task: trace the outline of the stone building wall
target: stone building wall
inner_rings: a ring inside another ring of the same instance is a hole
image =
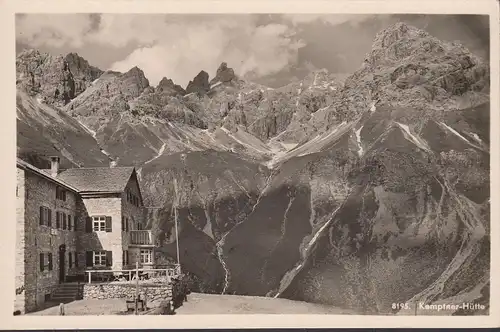
[[[79,210],[79,226],[82,231],[79,235],[78,247],[81,254],[79,259],[84,267],[86,264],[85,251],[112,251],[112,266],[106,268],[115,270],[122,269],[122,239],[121,220],[122,216],[121,203],[121,197],[118,195],[111,195],[107,197],[83,198]],[[111,232],[101,231],[96,231],[86,232],[86,221],[88,216],[107,216],[111,217]],[[92,267],[85,267],[87,269],[92,269]]]
[[[53,292],[59,283],[60,275],[59,271],[60,265],[59,249],[61,245],[65,245],[65,276],[70,272],[68,254],[76,252],[76,235],[73,229],[69,230],[56,229],[56,212],[60,211],[72,216],[76,216],[76,195],[72,192],[66,190],[66,201],[56,199],[56,184],[26,170],[24,178],[25,202],[24,227],[25,231],[24,238],[25,307],[26,311],[31,311],[45,302],[45,297]],[[40,212],[40,205],[51,209],[51,226],[39,224]],[[44,253],[44,272],[40,268],[40,253]],[[52,270],[48,269],[48,253],[52,253]],[[21,242],[16,250],[23,250]]]
[[[16,243],[15,266],[15,283],[16,293],[14,311],[20,310],[22,314],[26,312],[25,303],[25,266],[24,262],[25,256],[25,181],[25,171],[18,168],[17,171],[16,204]]]
[[[84,299],[101,299],[120,298],[132,300],[135,296],[136,292],[136,287],[135,283],[125,282],[109,282],[107,283],[93,283],[84,285],[83,296]],[[139,288],[139,293],[143,299],[145,295],[148,302],[163,300],[168,300],[172,298],[172,291],[173,286],[171,282],[164,284],[141,284]]]

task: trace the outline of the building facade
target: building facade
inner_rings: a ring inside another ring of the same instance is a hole
[[[21,160],[17,159],[17,183],[16,194],[17,198],[16,245],[16,297],[14,311],[18,310],[22,313],[32,311],[49,301],[51,296],[61,283],[84,280],[86,270],[106,270],[114,273],[134,267],[137,261],[142,268],[154,268],[154,241],[151,231],[144,229],[146,215],[139,183],[135,169],[131,167],[115,167],[79,168],[59,170],[59,157],[52,157],[51,168],[47,170],[39,169]]]

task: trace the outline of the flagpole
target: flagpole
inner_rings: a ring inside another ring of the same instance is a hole
[[[178,224],[177,215],[177,206],[175,209],[175,224],[176,242],[177,260],[179,268],[180,271],[180,259],[179,248],[178,233],[178,229],[177,222]]]

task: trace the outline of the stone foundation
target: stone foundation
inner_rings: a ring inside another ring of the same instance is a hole
[[[114,298],[133,299],[136,293],[136,287],[135,283],[118,283],[109,282],[105,283],[93,283],[84,285],[83,296],[84,299],[105,299]],[[172,298],[172,291],[173,287],[172,283],[164,284],[149,284],[141,283],[139,286],[139,293],[141,298],[145,298],[149,302],[161,300],[168,300]]]

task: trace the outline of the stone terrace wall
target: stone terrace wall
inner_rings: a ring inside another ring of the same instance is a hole
[[[105,283],[93,283],[84,285],[83,296],[84,299],[103,299],[116,298],[133,299],[135,295],[136,289],[135,283],[123,282],[125,283],[113,282],[109,282]],[[167,300],[172,298],[172,291],[173,285],[172,283],[158,284],[147,284],[141,283],[139,286],[139,293],[143,299],[145,295],[148,302],[160,300]]]

